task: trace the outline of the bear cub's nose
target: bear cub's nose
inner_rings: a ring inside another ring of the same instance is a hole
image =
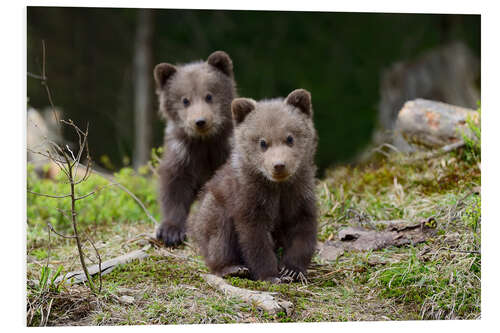
[[[203,128],[205,126],[206,122],[206,120],[204,119],[198,119],[195,123],[198,128]]]
[[[283,172],[285,168],[285,164],[281,162],[279,163],[274,164],[274,171],[275,173],[279,173]]]

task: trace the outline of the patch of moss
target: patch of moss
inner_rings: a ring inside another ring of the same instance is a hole
[[[139,261],[137,260],[125,265],[120,265],[113,270],[110,274],[102,276],[106,282],[112,282],[123,286],[130,285],[135,285],[142,282],[152,283],[157,285],[166,284],[172,284],[185,283],[198,284],[202,281],[199,275],[196,268],[183,262],[179,262],[173,258],[156,256],[152,256]]]

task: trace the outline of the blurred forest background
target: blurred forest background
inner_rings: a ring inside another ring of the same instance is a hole
[[[27,7],[27,71],[38,76],[42,71],[42,39],[47,44],[46,71],[53,99],[65,119],[69,118],[82,128],[89,122],[89,143],[93,159],[102,167],[115,170],[127,165],[140,166],[149,159],[151,148],[162,145],[164,123],[158,115],[152,74],[154,65],[160,62],[180,63],[207,58],[214,50],[224,50],[232,57],[239,95],[259,99],[286,95],[295,88],[305,88],[312,92],[316,126],[320,139],[317,161],[320,170],[332,165],[353,160],[372,140],[377,129],[391,129],[387,114],[395,114],[407,98],[426,97],[475,108],[480,88],[480,15],[348,13],[194,10],[146,10],[111,8],[73,8]],[[431,86],[425,78],[440,77],[422,70],[429,63],[431,73],[447,70],[437,84],[444,86],[466,80],[471,81],[465,89],[474,90],[467,99],[463,93],[449,94],[415,88],[415,85]],[[41,110],[49,106],[46,92],[39,79],[28,75],[27,84],[28,106]],[[455,48],[436,61],[429,60],[439,48],[458,41],[466,48],[457,48],[466,56],[460,57]],[[466,78],[453,76],[464,71],[462,67],[466,66]],[[69,132],[62,135],[70,142],[74,139]],[[456,58],[466,62],[452,62]]]

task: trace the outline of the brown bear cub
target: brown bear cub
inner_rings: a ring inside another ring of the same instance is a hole
[[[295,280],[304,276],[316,246],[317,220],[314,178],[315,174],[314,156],[317,144],[317,137],[312,118],[311,95],[306,90],[298,89],[289,94],[286,99],[276,99],[257,102],[251,99],[238,98],[232,101],[233,120],[235,125],[231,156],[225,164],[205,186],[202,192],[199,210],[189,218],[189,235],[195,242],[211,271],[220,276],[249,274],[251,278],[275,282]],[[276,257],[281,247],[281,259]]]
[[[200,189],[226,160],[230,152],[229,138],[232,134],[231,103],[236,94],[232,60],[224,51],[216,51],[209,56],[206,62],[200,61],[176,66],[162,62],[155,67],[154,72],[160,112],[167,118],[164,142],[165,152],[158,169],[159,175],[159,198],[162,215],[162,222],[156,233],[157,238],[168,246],[174,246],[184,241],[186,233],[186,221],[190,207]]]

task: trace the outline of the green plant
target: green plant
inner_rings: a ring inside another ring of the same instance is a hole
[[[36,286],[37,291],[42,292],[47,290],[55,292],[59,292],[60,291],[65,279],[61,279],[58,283],[55,282],[60,275],[63,269],[63,265],[59,265],[56,271],[52,273],[51,267],[47,266],[42,266],[40,277],[37,285]]]
[[[463,217],[463,219],[467,226],[471,228],[473,235],[474,242],[473,244],[476,249],[480,248],[481,242],[480,232],[481,216],[481,197],[482,196],[478,195],[473,197],[472,203],[466,208]]]
[[[476,117],[468,116],[466,120],[467,127],[469,130],[469,132],[463,131],[461,132],[461,136],[465,144],[465,152],[464,156],[466,161],[471,162],[481,162],[481,109],[479,106],[478,111],[478,116]]]
[[[475,232],[476,232],[481,221],[481,197],[479,196],[474,196],[474,198],[472,204],[467,207],[465,211],[464,218],[465,221],[470,228]]]

